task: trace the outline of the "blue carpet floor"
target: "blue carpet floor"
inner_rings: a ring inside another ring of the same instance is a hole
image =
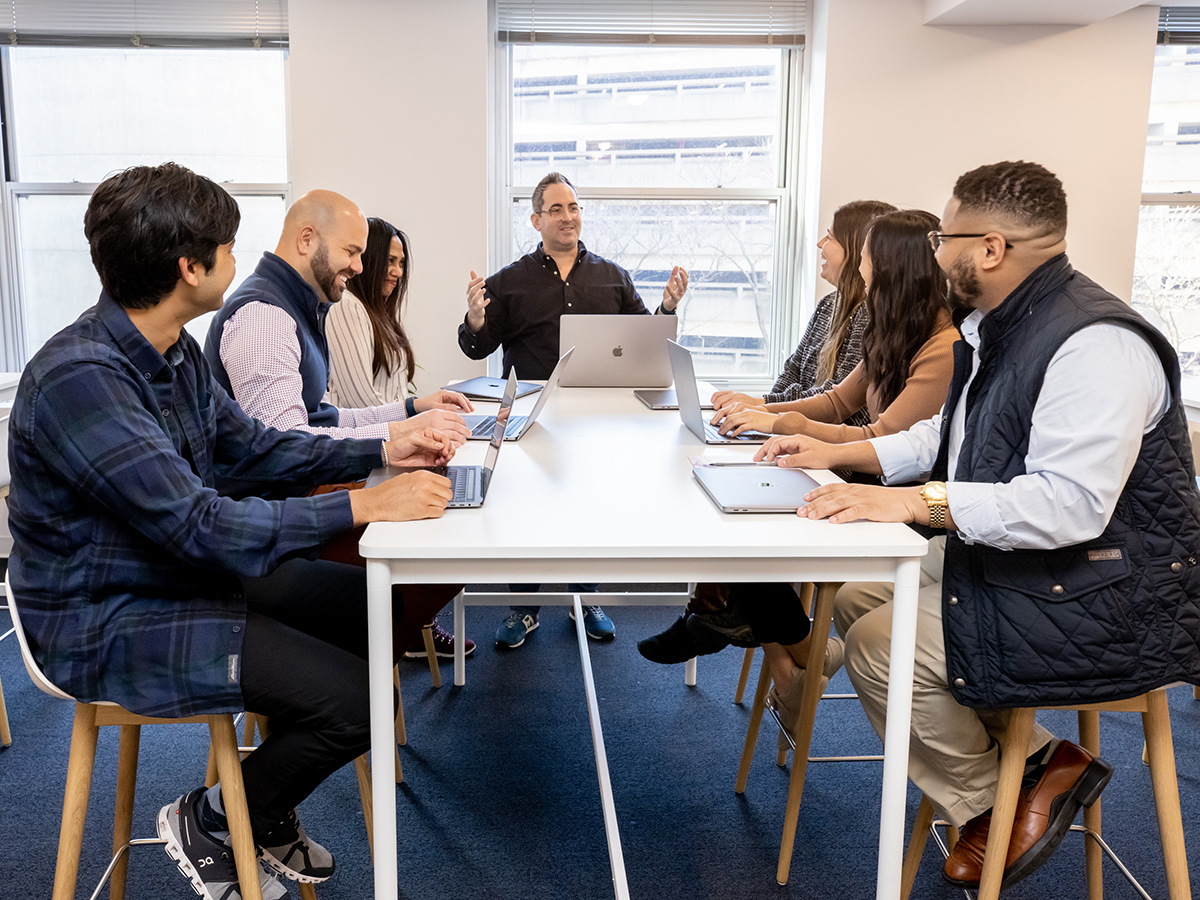
[[[401,668],[409,741],[401,751],[406,778],[397,798],[401,897],[428,900],[470,897],[589,900],[613,897],[578,653],[566,609],[546,607],[539,628],[518,651],[499,652],[490,645],[500,609],[469,608],[468,631],[481,645],[467,665],[467,686],[454,689],[450,662],[442,666],[443,688],[433,690],[425,662],[408,661]],[[755,682],[742,705],[733,704],[741,650],[702,659],[697,688],[684,687],[682,667],[653,666],[636,654],[635,641],[670,624],[674,610],[612,608],[618,639],[590,646],[632,898],[865,898],[874,896],[881,763],[829,763],[810,767],[789,883],[779,887],[774,878],[788,773],[774,764],[774,731],[764,727],[745,796],[732,791]],[[0,643],[0,670],[15,744],[0,754],[0,899],[50,897],[71,723],[71,704],[40,694],[28,680],[12,638]],[[1142,762],[1140,717],[1106,713],[1100,731],[1105,754],[1117,771],[1104,795],[1107,837],[1155,898],[1166,896],[1148,773]],[[371,866],[352,766],[327,781],[299,810],[307,829],[335,853],[339,871],[317,891],[322,900],[372,897]],[[134,835],[153,836],[156,810],[203,780],[207,737],[203,727],[144,728]],[[1181,795],[1195,887],[1200,865],[1200,705],[1187,687],[1170,692]],[[87,897],[107,862],[117,734],[106,729],[101,738],[77,896]],[[814,755],[878,753],[879,744],[855,701],[828,701],[818,710]],[[1071,835],[1047,866],[1003,895],[1012,898],[1083,899],[1082,836]],[[130,900],[193,897],[191,889],[160,848],[136,849],[128,876]],[[941,882],[937,852],[931,841],[913,896],[922,900],[963,896]],[[1111,898],[1136,897],[1109,865],[1105,888]],[[1062,736],[1075,736],[1073,717],[1057,713],[1042,720]],[[850,690],[841,672],[830,690]],[[7,614],[0,611],[0,633],[8,629]],[[918,798],[910,789],[910,822]]]

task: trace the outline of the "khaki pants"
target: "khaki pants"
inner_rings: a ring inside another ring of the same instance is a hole
[[[942,591],[941,578],[945,538],[935,538],[922,564],[919,597],[908,776],[950,823],[960,826],[993,806],[999,770],[999,744],[1009,721],[1009,711],[976,710],[957,703],[948,686],[942,625]],[[885,731],[890,649],[892,584],[886,583],[846,583],[835,599],[834,625],[846,641],[846,669],[872,726],[882,738]],[[1053,739],[1050,732],[1036,724],[1027,752],[1031,754]]]

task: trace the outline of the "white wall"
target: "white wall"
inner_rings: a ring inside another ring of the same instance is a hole
[[[437,388],[452,378],[483,373],[485,363],[468,360],[457,347],[456,329],[465,311],[468,271],[487,269],[487,222],[488,156],[487,97],[489,44],[487,0],[312,0],[289,0],[291,173],[294,197],[314,188],[336,189],[358,203],[367,214],[383,217],[408,233],[412,244],[413,265],[406,319],[419,366],[415,380],[422,393]]]
[[[1125,300],[1130,297],[1158,7],[1141,7],[1094,25],[1073,28],[1051,26],[941,27],[923,25],[925,0],[816,0],[828,28],[819,205],[822,231],[837,206],[851,199],[876,198],[941,213],[957,176],[979,165],[1008,158],[1042,162],[1064,181],[1069,203],[1068,254],[1076,267]]]

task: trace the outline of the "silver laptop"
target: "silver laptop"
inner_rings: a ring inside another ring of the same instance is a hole
[[[672,340],[668,340],[667,345],[671,369],[673,375],[681,420],[705,444],[730,444],[763,443],[772,436],[758,432],[744,432],[737,436],[721,434],[701,409],[691,352]]]
[[[818,482],[801,470],[774,466],[729,465],[725,466],[695,466],[693,475],[717,506],[725,513],[793,513],[805,504],[804,496],[818,486]]]
[[[563,371],[574,350],[573,346],[561,357],[528,416],[511,415],[504,433],[504,440],[519,440],[534,423],[560,379]],[[467,415],[462,417],[471,432],[470,440],[490,440],[497,417],[490,415]]]
[[[666,340],[676,337],[677,317],[669,315],[632,315],[563,315],[560,320],[560,356],[568,348],[576,348],[571,363],[563,373],[561,383],[564,387],[666,387],[670,385],[671,373],[665,346]]]
[[[678,409],[678,401],[676,392],[673,387],[663,389],[640,389],[633,392],[635,397],[646,406],[653,410],[673,410]],[[701,399],[700,404],[702,409],[715,409],[711,399],[716,390],[714,386],[706,382],[697,382],[698,395]]]
[[[484,465],[407,467],[397,467],[394,471],[400,474],[422,470],[434,472],[450,479],[454,491],[452,499],[447,504],[448,508],[472,508],[482,506],[489,488],[517,389],[516,373],[510,371],[494,426]]]

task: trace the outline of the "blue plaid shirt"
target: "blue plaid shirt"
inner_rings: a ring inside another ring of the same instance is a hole
[[[264,576],[289,557],[315,557],[318,545],[353,525],[347,492],[297,497],[312,486],[361,478],[380,462],[381,440],[345,440],[271,429],[245,415],[213,378],[198,343],[185,331],[163,358],[106,293],[95,306],[49,341],[24,369],[10,420],[10,526],[14,542],[8,576],[35,654],[50,679],[80,700],[111,700],[146,715],[179,716],[241,709],[240,656],[246,610],[240,576]],[[288,499],[262,500],[263,493]]]

